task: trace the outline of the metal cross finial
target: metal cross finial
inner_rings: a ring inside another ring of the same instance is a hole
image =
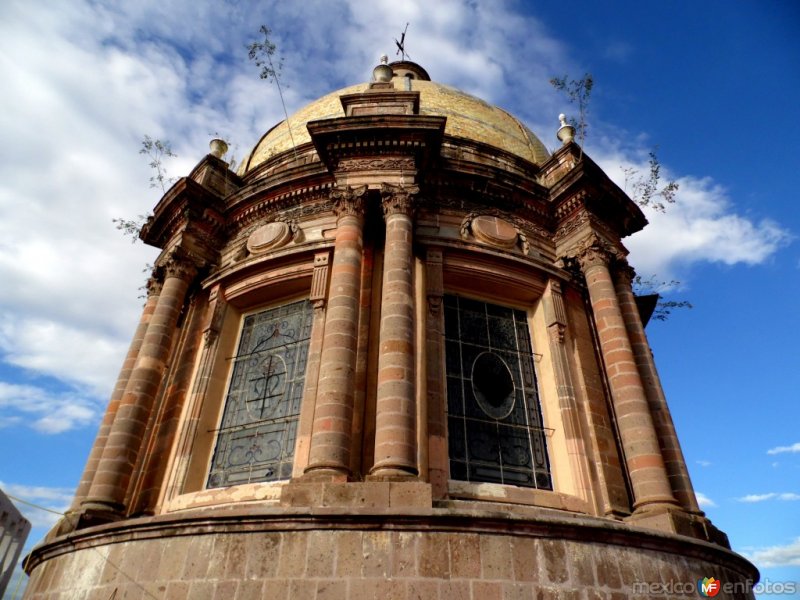
[[[407,54],[405,50],[405,42],[404,42],[409,23],[407,23],[405,28],[401,35],[400,42],[395,38],[394,40],[398,48],[396,54],[401,54],[401,60],[405,61],[406,57],[410,58],[410,55]]]

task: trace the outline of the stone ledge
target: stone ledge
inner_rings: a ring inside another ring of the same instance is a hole
[[[370,481],[366,482],[332,483],[328,482],[313,483],[291,482],[281,489],[280,505],[284,507],[345,507],[402,509],[407,508],[431,508],[432,504],[431,484],[417,481],[404,482],[388,481]]]
[[[145,517],[90,527],[51,539],[35,548],[27,558],[25,568],[29,572],[43,562],[76,550],[141,540],[243,533],[285,533],[305,531],[371,531],[378,530],[417,533],[495,534],[508,536],[596,543],[622,548],[630,547],[664,552],[726,566],[740,572],[756,572],[754,567],[742,557],[721,546],[681,535],[665,533],[623,522],[535,507],[515,507],[515,511],[487,510],[485,505],[472,506],[466,502],[441,508],[342,506],[318,507],[262,505],[258,503],[184,511],[151,517]]]

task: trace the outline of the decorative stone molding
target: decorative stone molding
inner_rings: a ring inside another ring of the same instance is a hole
[[[357,186],[358,187],[346,186],[341,186],[331,191],[330,196],[333,202],[333,211],[338,218],[346,216],[354,216],[359,218],[363,218],[365,210],[364,202],[367,190],[367,185]]]
[[[252,254],[260,254],[286,245],[292,240],[293,234],[291,226],[285,222],[275,221],[257,228],[248,238],[246,244],[247,250]]]
[[[329,250],[315,254],[311,288],[309,299],[315,308],[323,308],[326,302],[330,254]]]
[[[426,293],[429,313],[434,316],[440,313],[443,300],[444,289],[443,280],[443,254],[441,250],[437,249],[428,249],[426,255]]]
[[[219,285],[215,285],[210,291],[208,303],[209,308],[207,320],[203,330],[204,345],[207,347],[211,346],[217,339],[221,330],[227,305]]]
[[[415,170],[415,159],[411,157],[384,157],[382,158],[351,158],[341,159],[337,165],[336,170],[340,172],[352,172],[382,170]]]
[[[631,287],[636,277],[636,272],[634,268],[630,266],[626,259],[619,259],[615,265],[614,275],[617,280],[623,283],[628,287]]]
[[[193,258],[182,252],[174,252],[167,260],[164,266],[165,279],[175,277],[186,281],[190,281],[198,274],[198,264]]]
[[[571,247],[566,256],[562,261],[567,265],[573,261],[577,262],[581,270],[584,271],[589,267],[602,264],[609,268],[616,263],[625,260],[625,252],[595,234],[591,234]]]
[[[545,304],[545,312],[548,330],[551,341],[563,344],[565,339],[566,323],[567,322],[561,286],[560,282],[552,278],[549,283],[550,287],[550,301]]]
[[[385,183],[381,185],[382,206],[385,217],[394,214],[404,214],[409,217],[413,215],[415,209],[416,199],[419,192],[419,187],[415,185],[408,186],[388,184]]]
[[[518,223],[514,222],[496,214],[472,212],[465,216],[461,223],[460,232],[462,239],[469,239],[470,234],[479,242],[502,249],[509,250],[519,247],[523,254],[527,256],[530,250],[530,246],[527,235],[523,232]]]
[[[155,272],[147,281],[145,285],[148,297],[151,297],[160,295],[163,285],[163,280],[157,277]]]

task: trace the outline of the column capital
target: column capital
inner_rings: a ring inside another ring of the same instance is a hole
[[[621,259],[615,264],[614,273],[615,279],[619,282],[624,284],[629,287],[631,286],[636,276],[636,272],[634,268],[630,266],[626,259]]]
[[[154,274],[149,277],[145,285],[146,288],[147,298],[155,297],[160,295],[163,285],[163,280],[159,278]]]
[[[194,261],[188,257],[180,254],[175,254],[168,259],[164,266],[165,278],[178,278],[186,281],[190,281],[197,275],[198,268]]]
[[[393,214],[402,214],[411,217],[415,209],[416,200],[419,192],[419,186],[415,185],[396,185],[383,183],[381,186],[382,206],[384,214],[387,217]]]
[[[346,216],[354,216],[360,218],[364,218],[365,207],[364,202],[367,191],[367,185],[354,187],[350,186],[338,186],[331,191],[330,196],[333,203],[333,211],[337,217],[337,219]]]
[[[585,272],[589,268],[593,266],[605,266],[609,268],[621,261],[625,261],[625,251],[619,248],[596,234],[593,233],[582,240],[573,245],[566,254],[565,262],[568,263],[574,260],[573,264],[577,263],[581,271]]]

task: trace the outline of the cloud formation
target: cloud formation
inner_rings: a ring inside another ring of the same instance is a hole
[[[399,35],[398,24],[412,22],[407,41],[411,58],[423,64],[436,80],[463,89],[516,114],[548,142],[557,128],[556,115],[569,107],[547,82],[552,75],[582,72],[570,59],[568,47],[540,22],[510,2],[477,3],[470,0],[406,1],[311,0],[300,3],[223,2],[200,4],[186,0],[125,3],[9,0],[0,4],[1,60],[5,91],[0,97],[0,126],[11,150],[0,164],[0,350],[0,362],[26,373],[25,382],[6,376],[0,426],[18,425],[24,419],[42,433],[58,433],[96,421],[110,390],[141,309],[137,288],[144,282],[143,267],[155,259],[157,250],[124,240],[110,220],[148,213],[159,197],[147,184],[151,172],[138,152],[143,134],[170,141],[178,157],[167,165],[171,176],[186,174],[207,151],[207,142],[216,132],[229,139],[240,160],[264,132],[284,117],[275,87],[258,79],[256,68],[247,62],[245,45],[257,38],[260,23],[270,25],[285,63],[282,79],[289,113],[322,94],[354,82],[367,81],[382,51],[393,56],[392,39]],[[766,261],[789,237],[770,220],[751,220],[738,214],[723,187],[711,179],[663,172],[681,183],[678,201],[664,214],[648,214],[652,226],[629,240],[633,263],[642,274],[656,273],[666,279],[682,265],[701,261],[754,264]],[[599,120],[591,126],[597,140],[587,152],[619,179],[619,165],[646,168],[644,147],[621,148],[619,131]],[[63,385],[56,393],[41,381],[50,377]]]
[[[781,446],[773,448],[767,451],[767,455],[775,455],[785,453],[800,453],[800,442],[798,442],[788,446]]]
[[[706,508],[712,507],[716,507],[717,505],[716,503],[702,492],[697,492],[695,493],[699,506]]]
[[[31,522],[32,527],[43,527],[50,528],[59,520],[60,514],[67,510],[72,500],[74,490],[67,488],[22,485],[0,481],[0,486],[7,495],[24,500],[31,504],[12,500],[26,519]],[[37,505],[43,508],[40,508],[31,505]]]
[[[775,499],[783,501],[796,501],[800,500],[800,494],[792,493],[773,493],[757,494],[752,494],[741,497],[737,499],[739,502],[750,503],[757,503]]]
[[[785,545],[779,545],[754,549],[744,553],[744,555],[761,568],[800,566],[800,536],[793,541]]]

